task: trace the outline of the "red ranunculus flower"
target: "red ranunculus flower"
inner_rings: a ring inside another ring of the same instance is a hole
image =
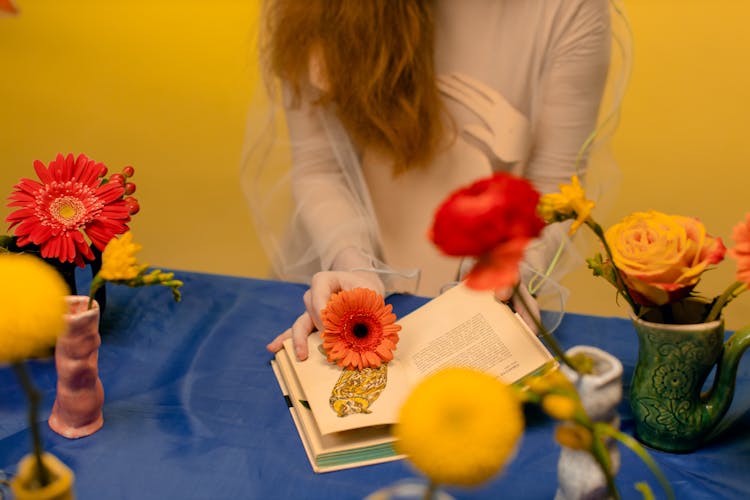
[[[473,288],[501,288],[514,285],[518,278],[518,266],[527,243],[539,235],[545,224],[536,211],[540,195],[527,180],[505,173],[500,172],[478,181],[453,193],[438,207],[429,236],[439,249],[448,255],[477,257],[478,262],[467,278],[467,285]]]
[[[92,260],[94,256],[89,243],[84,236],[84,232],[96,249],[103,250],[111,238],[127,231],[132,212],[125,198],[125,187],[123,182],[108,182],[102,178],[108,173],[106,166],[81,154],[76,158],[70,153],[66,157],[60,154],[46,167],[40,160],[33,163],[40,181],[25,178],[15,185],[8,206],[20,208],[11,213],[6,219],[17,238],[17,245],[22,247],[31,243],[39,246],[41,257],[58,259],[62,262],[74,262],[79,266],[84,267],[84,259]]]

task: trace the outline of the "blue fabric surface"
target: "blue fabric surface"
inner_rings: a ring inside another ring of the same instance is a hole
[[[184,282],[182,303],[174,303],[168,290],[158,286],[136,289],[108,285],[107,307],[102,317],[99,368],[105,390],[104,427],[92,436],[72,441],[53,433],[45,423],[55,397],[56,376],[52,359],[29,362],[35,382],[45,394],[39,417],[45,447],[75,471],[78,499],[180,499],[362,498],[370,492],[404,478],[418,476],[404,461],[318,475],[313,473],[269,365],[271,356],[263,346],[291,323],[301,311],[303,285],[194,273],[178,272]],[[651,451],[672,483],[678,499],[750,498],[750,360],[740,362],[736,396],[727,416],[727,429],[697,453],[678,455]],[[559,449],[553,438],[553,424],[537,411],[527,411],[527,430],[516,458],[499,478],[478,489],[449,489],[456,498],[552,499],[556,488],[556,465]],[[637,351],[636,335],[627,320],[567,314],[556,335],[565,347],[586,344],[598,346],[619,357],[624,365],[626,386],[632,373]],[[26,402],[10,368],[0,368],[0,468],[12,475],[19,460],[30,450],[30,435],[26,420]],[[624,498],[641,498],[632,486],[636,481],[647,480],[661,499],[662,495],[656,482],[634,454],[624,449],[618,483]],[[389,299],[399,317],[425,302],[424,298],[395,295]],[[622,429],[632,435],[633,427],[627,400],[621,403]]]

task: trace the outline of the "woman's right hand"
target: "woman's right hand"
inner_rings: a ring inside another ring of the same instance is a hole
[[[300,361],[308,358],[308,345],[307,338],[314,330],[323,331],[324,327],[321,317],[321,312],[326,306],[331,295],[337,292],[361,287],[371,289],[382,295],[384,294],[384,286],[377,273],[366,271],[323,271],[315,274],[312,279],[310,287],[303,296],[305,311],[296,320],[291,327],[275,338],[266,347],[272,353],[278,352],[283,346],[284,339],[292,338],[296,356]]]

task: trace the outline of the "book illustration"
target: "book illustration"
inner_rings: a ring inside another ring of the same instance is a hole
[[[371,413],[369,408],[378,398],[381,392],[385,389],[387,381],[387,363],[383,363],[379,368],[365,368],[358,370],[343,370],[333,389],[329,402],[330,406],[340,418],[351,414],[360,413]]]

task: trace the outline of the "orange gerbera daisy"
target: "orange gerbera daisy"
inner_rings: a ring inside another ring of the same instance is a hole
[[[399,339],[398,332],[401,327],[395,323],[396,317],[390,304],[386,305],[382,296],[373,290],[361,288],[341,291],[332,295],[326,307],[322,312],[322,318],[325,328],[322,334],[324,348],[329,362],[336,362],[339,366],[350,369],[377,368],[383,363],[393,359],[393,352]]]
[[[106,180],[107,167],[81,154],[76,158],[71,154],[65,156],[59,154],[47,167],[38,159],[33,165],[40,181],[25,178],[15,185],[8,206],[20,208],[11,213],[5,220],[10,223],[9,229],[17,226],[14,232],[19,248],[30,244],[39,245],[42,258],[53,258],[65,262],[74,262],[82,268],[86,260],[95,259],[89,243],[103,251],[107,243],[115,236],[128,230],[127,222],[135,211],[130,198],[126,196],[134,191],[134,185],[127,187],[122,174],[115,174]],[[90,242],[85,240],[84,231]]]

